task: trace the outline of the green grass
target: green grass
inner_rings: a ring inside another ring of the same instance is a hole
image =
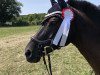
[[[13,35],[24,34],[22,33],[33,31],[33,32],[37,30],[39,27],[40,26],[27,26],[29,27],[26,26],[24,27],[1,27],[0,30],[0,38],[5,37],[12,35]]]
[[[42,59],[41,60],[39,63],[33,64],[27,62],[24,55],[24,50],[26,46],[26,45],[29,41],[30,40],[30,36],[31,36],[40,28],[36,26],[34,27],[18,27],[4,28],[0,28],[0,32],[3,32],[1,33],[0,33],[0,37],[3,37],[1,38],[0,39],[0,75],[48,75],[48,74],[44,65]],[[92,70],[91,68],[84,58],[78,51],[76,47],[71,44],[66,47],[65,47],[60,50],[54,51],[55,52],[51,53],[51,57],[52,65],[53,75],[91,75]]]

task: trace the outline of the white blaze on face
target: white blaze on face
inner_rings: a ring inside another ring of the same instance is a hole
[[[67,40],[70,28],[70,25],[72,20],[74,16],[73,12],[71,11],[73,10],[66,8],[68,9],[64,9],[62,13],[63,13],[64,18],[63,22],[62,22],[60,27],[53,41],[53,44],[57,46],[59,42],[60,42],[59,46],[65,46],[65,44]]]

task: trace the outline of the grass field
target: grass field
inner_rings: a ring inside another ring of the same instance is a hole
[[[37,26],[33,26],[29,27],[12,27],[6,28],[4,27],[0,28],[0,75],[48,75],[48,74],[44,65],[43,64],[42,58],[41,61],[39,63],[35,64],[31,64],[26,61],[24,54],[24,50],[26,45],[30,39],[31,36],[36,33],[36,31],[40,28]],[[91,75],[92,70],[91,68],[83,57],[78,51],[77,48],[75,48],[71,43],[70,45],[66,47],[52,53],[51,54],[52,65],[53,75]]]

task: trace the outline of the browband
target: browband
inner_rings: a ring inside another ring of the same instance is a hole
[[[46,17],[50,16],[54,14],[62,14],[62,12],[60,11],[57,11],[50,13],[44,16]]]

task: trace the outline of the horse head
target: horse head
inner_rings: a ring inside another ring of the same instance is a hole
[[[58,0],[58,4],[56,1],[52,0],[51,0],[52,8],[49,9],[48,13],[45,17],[44,21],[42,22],[42,26],[38,33],[36,35],[32,36],[31,40],[30,41],[26,47],[25,52],[26,58],[28,62],[32,62],[33,63],[39,62],[41,58],[44,54],[44,48],[49,46],[51,48],[54,50],[59,49],[59,46],[53,45],[52,42],[61,24],[63,20],[61,10],[62,12],[62,9],[67,7],[67,5],[65,1],[63,0]],[[70,28],[72,29],[70,29],[68,38],[66,42],[66,45],[68,45],[71,41],[73,35],[74,29],[73,29],[74,27],[73,23],[74,24],[75,24],[74,20],[71,24],[72,27],[73,25],[73,27]],[[49,51],[48,49],[47,53],[49,53],[53,51],[51,50]]]

